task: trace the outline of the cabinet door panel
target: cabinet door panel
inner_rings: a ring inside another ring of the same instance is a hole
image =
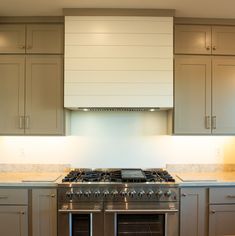
[[[175,53],[184,54],[211,54],[211,27],[209,26],[188,25],[176,25],[175,28]]]
[[[25,25],[15,24],[1,24],[0,27],[0,53],[25,53]]]
[[[211,109],[211,61],[210,57],[204,56],[176,56],[175,61],[175,97],[174,132],[177,134],[211,134],[210,121],[209,120],[207,126],[206,124],[207,118],[210,119]]]
[[[56,189],[33,189],[32,192],[32,207],[33,211],[32,218],[33,216],[32,222],[33,236],[56,236],[57,234],[57,210],[56,203],[57,205],[56,196]]]
[[[25,134],[63,134],[63,77],[62,75],[63,71],[62,56],[41,56],[28,56],[26,59],[26,105],[25,109],[26,119],[26,127]]]
[[[235,37],[235,27],[233,26],[213,26],[212,29],[212,54],[223,55],[235,55],[235,43],[234,45]]]
[[[210,209],[209,226],[209,236],[231,236],[235,235],[235,226],[234,222],[235,216],[235,205],[210,205]]]
[[[182,188],[181,191],[181,198],[180,219],[180,236],[207,236],[207,214],[208,216],[207,209],[207,192],[206,188]]]
[[[0,111],[1,109],[0,116],[0,134],[23,134],[24,132],[23,126],[24,106],[24,85],[25,71],[24,73],[25,67],[25,56],[17,56],[1,55],[0,58]]]
[[[33,24],[31,25],[27,25],[27,38],[26,49],[27,53],[37,53],[52,54],[56,53],[58,54],[62,54],[63,52],[63,25],[55,24],[48,25],[46,24]]]
[[[5,236],[27,236],[28,234],[28,225],[27,221],[28,221],[27,207],[25,206],[0,206],[0,235]]]
[[[215,118],[214,123],[214,129],[211,131],[215,134],[235,134],[235,109],[234,111],[235,103],[235,57],[213,57],[213,68],[212,91],[212,114]]]

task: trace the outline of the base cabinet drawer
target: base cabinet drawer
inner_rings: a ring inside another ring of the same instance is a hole
[[[213,188],[210,188],[209,191],[209,203],[212,204],[235,204],[235,188],[233,187],[217,187]]]
[[[27,205],[28,203],[28,190],[26,189],[0,189],[0,205],[19,205]]]
[[[234,222],[235,216],[235,205],[210,205],[209,210],[209,236],[234,236],[235,234],[235,220]]]
[[[0,206],[0,235],[3,236],[28,236],[28,207],[26,206]]]

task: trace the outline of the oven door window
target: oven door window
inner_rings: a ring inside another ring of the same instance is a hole
[[[90,220],[91,222],[90,218],[90,214],[74,214],[72,217],[72,236],[90,236]]]
[[[163,214],[154,214],[156,215],[148,214],[117,214],[117,235],[120,236],[128,235],[129,236],[137,236],[135,235],[142,236],[149,236],[147,235],[156,236],[164,236],[165,234],[165,215]]]

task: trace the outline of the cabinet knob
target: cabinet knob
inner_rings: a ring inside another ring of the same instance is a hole
[[[51,194],[51,198],[55,198],[57,196],[55,194]]]
[[[19,45],[20,50],[21,49],[25,49],[25,45]]]
[[[18,212],[22,215],[25,215],[25,212],[23,211]]]
[[[212,46],[214,47],[211,49],[216,50],[216,46]]]
[[[207,45],[206,50],[210,50],[210,46],[208,46]]]
[[[213,209],[211,212],[211,214],[215,214],[216,213]]]
[[[182,192],[182,196],[185,197],[188,195],[184,193],[183,194]]]

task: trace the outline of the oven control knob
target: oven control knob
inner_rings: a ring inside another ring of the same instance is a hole
[[[147,193],[147,195],[149,198],[153,196],[152,195],[155,193],[151,190],[150,189]]]
[[[104,197],[108,197],[109,193],[108,189],[107,191],[106,189],[103,193],[103,194]]]
[[[117,197],[118,195],[118,191],[117,190],[113,190],[111,193],[112,197]]]
[[[100,191],[98,190],[96,191],[94,191],[94,195],[95,197],[99,197],[100,195]]]
[[[78,197],[82,197],[83,193],[80,189],[79,191],[76,192],[76,196]]]
[[[165,196],[168,197],[169,197],[173,194],[172,193],[169,189],[166,193],[165,191]]]
[[[143,190],[139,192],[138,195],[138,196],[142,198],[145,194],[145,190],[144,192]]]
[[[68,191],[66,193],[66,197],[70,199],[71,200],[72,199],[74,194],[72,193],[74,192]]]
[[[162,190],[158,190],[156,193],[157,197],[161,197],[163,195],[163,191]]]
[[[85,191],[84,194],[86,197],[90,197],[91,195],[91,191],[87,190],[89,191]]]
[[[125,191],[121,191],[120,194],[122,197],[125,197],[129,194]]]
[[[136,195],[136,191],[134,190],[131,191],[127,194],[132,198]]]

